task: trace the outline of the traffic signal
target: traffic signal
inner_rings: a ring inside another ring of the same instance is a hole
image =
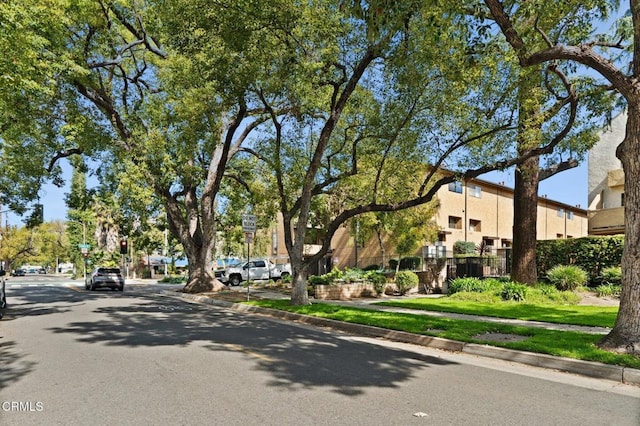
[[[120,240],[120,254],[124,255],[127,254],[128,250],[128,244],[127,240],[123,239],[124,240]]]

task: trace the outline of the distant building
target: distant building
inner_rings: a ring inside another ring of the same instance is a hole
[[[620,160],[615,156],[616,148],[624,140],[627,115],[625,111],[614,118],[609,125],[601,131],[599,141],[588,153],[588,212],[589,224],[588,229],[589,235],[611,235],[624,233],[624,174]]]
[[[437,251],[451,256],[454,243],[458,241],[468,241],[480,246],[483,242],[491,253],[496,254],[511,247],[513,238],[513,198],[514,190],[502,184],[493,183],[479,179],[473,179],[466,182],[455,182],[441,188],[436,195],[441,205],[434,218],[440,229],[437,242],[419,249],[414,255],[426,257]],[[549,199],[543,196],[538,199],[537,218],[537,240],[584,237],[588,234],[587,213],[585,209]],[[354,238],[346,227],[341,227],[332,239],[331,250],[317,268],[316,273],[327,271],[334,265],[340,268],[357,266],[382,265],[382,256],[379,244],[375,237],[356,246]],[[282,222],[280,219],[276,228],[271,231],[272,243],[270,257],[275,258],[287,258]],[[317,253],[322,242],[322,236],[310,229],[305,247],[305,254],[310,255]],[[385,240],[386,266],[391,258],[397,258],[394,247]]]

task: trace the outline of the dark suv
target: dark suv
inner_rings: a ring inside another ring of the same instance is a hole
[[[0,270],[0,320],[3,316],[3,312],[6,306],[5,282],[4,277],[6,273],[4,270]]]
[[[120,269],[116,267],[96,267],[86,279],[85,284],[85,289],[93,291],[97,288],[106,287],[116,290],[123,291],[124,289],[124,278],[122,277]]]

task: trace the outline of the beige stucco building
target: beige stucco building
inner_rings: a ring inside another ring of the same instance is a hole
[[[615,154],[616,148],[624,139],[627,114],[623,112],[614,118],[609,125],[601,131],[599,141],[588,153],[588,199],[589,235],[610,235],[624,233],[624,175],[621,163]]]
[[[457,182],[441,187],[437,194],[440,206],[434,218],[439,228],[438,241],[426,242],[414,255],[425,257],[446,252],[450,257],[456,241],[469,241],[479,245],[484,241],[492,253],[496,254],[501,249],[511,247],[513,236],[513,189],[504,185],[478,179],[474,179],[467,182]],[[356,245],[354,236],[344,227],[339,229],[332,239],[331,251],[318,266],[318,272],[327,271],[332,265],[341,268],[349,267],[388,264],[389,260],[396,257],[395,249],[388,241],[384,241],[385,251],[385,260],[376,237]],[[580,237],[587,236],[587,210],[542,197],[538,201],[537,216],[537,240]],[[287,257],[281,220],[278,225],[271,233],[272,242],[270,255],[274,258],[283,259]],[[321,236],[311,232],[305,247],[306,254],[311,255],[319,250]]]

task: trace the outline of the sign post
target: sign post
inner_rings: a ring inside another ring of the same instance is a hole
[[[78,246],[81,250],[81,253],[83,257],[83,276],[86,286],[86,275],[88,251],[91,245],[84,243],[82,244],[78,244]]]
[[[245,234],[245,238],[247,245],[247,301],[249,301],[250,293],[250,245],[253,238],[253,234],[256,230],[256,216],[249,214],[244,214],[242,217],[242,229]]]

